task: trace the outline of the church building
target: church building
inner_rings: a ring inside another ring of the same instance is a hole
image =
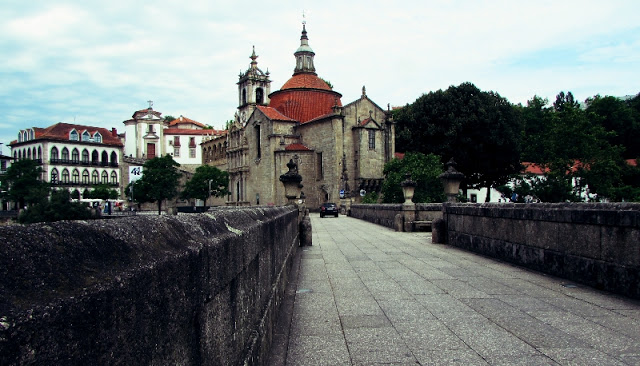
[[[395,130],[390,111],[384,110],[368,97],[363,86],[361,97],[343,106],[341,93],[336,91],[316,73],[314,62],[315,53],[310,46],[304,23],[299,48],[294,52],[295,64],[293,75],[279,90],[272,92],[269,72],[263,72],[257,65],[257,55],[252,51],[250,67],[238,76],[238,105],[234,123],[230,128],[224,142],[218,139],[203,143],[202,148],[205,152],[218,152],[204,162],[213,165],[224,151],[230,179],[228,205],[280,205],[286,203],[283,184],[279,180],[280,175],[288,171],[286,164],[291,160],[297,163],[299,173],[302,177],[303,192],[308,207],[315,208],[325,202],[345,203],[349,201],[358,202],[364,193],[379,191],[383,177],[383,166],[394,157]]]

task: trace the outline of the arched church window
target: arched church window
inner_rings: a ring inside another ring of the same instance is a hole
[[[245,105],[247,102],[246,94],[246,89],[243,89],[242,92],[242,105]]]

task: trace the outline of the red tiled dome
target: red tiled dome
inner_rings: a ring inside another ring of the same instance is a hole
[[[283,86],[279,91],[274,92],[269,96],[270,100],[270,106],[286,116],[303,123],[324,115],[331,113],[334,105],[343,106],[340,99],[342,95],[332,90],[327,83],[313,73],[300,73],[292,76]]]
[[[275,92],[270,95],[270,106],[274,108],[284,115],[302,123],[309,121],[323,115],[331,113],[334,105],[342,106],[340,98],[342,94],[329,90],[324,90],[300,88],[301,89],[286,89]]]
[[[310,73],[302,73],[293,75],[282,87],[281,90],[289,89],[294,88],[309,88],[327,90],[331,90],[327,83],[320,78],[314,74]]]

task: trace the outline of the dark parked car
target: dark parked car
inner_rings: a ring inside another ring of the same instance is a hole
[[[337,218],[339,214],[337,205],[334,203],[323,203],[320,208],[320,216],[321,218],[325,216],[326,215],[333,215]]]

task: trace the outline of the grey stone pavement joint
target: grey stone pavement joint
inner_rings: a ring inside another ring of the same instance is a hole
[[[313,246],[298,249],[285,301],[280,314],[269,366],[345,365],[640,365],[640,302],[579,285],[575,287],[567,281],[444,245],[431,243],[431,232],[399,233],[384,227],[348,217],[324,218],[312,213]]]

